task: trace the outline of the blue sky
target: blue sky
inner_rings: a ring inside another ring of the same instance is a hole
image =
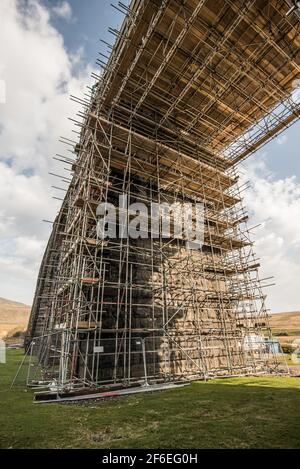
[[[65,149],[58,141],[61,135],[74,139],[73,127],[68,117],[74,117],[80,108],[69,99],[69,95],[82,96],[91,80],[91,72],[99,73],[95,64],[99,51],[107,55],[107,47],[100,42],[100,38],[112,44],[115,36],[108,32],[108,27],[119,28],[124,17],[109,4],[118,0],[0,0],[0,84],[6,84],[6,102],[0,106],[0,296],[31,304],[40,263],[51,229],[51,223],[41,223],[43,219],[54,220],[60,205],[59,201],[53,198],[64,194],[51,189],[52,185],[64,186],[62,182],[53,179],[49,172],[63,174],[63,168],[52,158],[56,153],[65,154]],[[300,172],[299,143],[300,121],[249,158],[241,165],[242,179],[251,181],[251,188],[243,193],[245,204],[251,216],[250,226],[260,225],[251,233],[255,243],[255,251],[261,260],[261,277],[275,276],[276,288],[266,289],[268,296],[267,306],[274,312],[300,309],[299,285],[300,271]],[[122,0],[125,5],[129,0]]]
[[[113,4],[118,7],[118,1],[106,0],[72,0],[68,2],[71,6],[73,14],[73,20],[67,22],[62,18],[57,17],[53,19],[53,24],[64,37],[65,44],[68,50],[73,53],[80,47],[84,47],[84,58],[86,63],[95,63],[99,51],[107,55],[107,47],[99,41],[101,39],[113,45],[115,36],[108,32],[109,27],[116,29],[121,25],[124,15],[110,5]],[[44,3],[49,9],[59,3],[55,0],[44,0]],[[122,3],[126,5],[129,3],[128,0],[123,0]]]
[[[265,160],[268,166],[273,173],[277,177],[285,178],[296,174],[298,181],[300,177],[300,160],[299,155],[300,133],[300,122],[298,121],[284,132],[281,136],[265,145],[261,151],[251,156],[250,158],[257,158],[262,152],[266,153]]]

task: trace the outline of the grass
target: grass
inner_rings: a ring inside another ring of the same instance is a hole
[[[33,394],[19,385],[12,391],[8,391],[10,384],[22,355],[22,351],[8,351],[8,364],[0,366],[0,448],[199,448],[300,448],[300,378],[265,377],[226,379],[207,382],[196,382],[184,388],[145,395],[133,396],[103,403],[90,402],[84,405],[40,404],[33,404]]]

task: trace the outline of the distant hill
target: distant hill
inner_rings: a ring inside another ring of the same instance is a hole
[[[26,330],[29,318],[30,312],[31,307],[22,303],[0,298],[0,338],[4,338],[18,332],[22,332]]]
[[[270,322],[271,328],[278,330],[284,330],[288,331],[293,330],[299,330],[300,332],[300,311],[296,311],[292,312],[285,312],[274,314],[272,314],[270,318]]]

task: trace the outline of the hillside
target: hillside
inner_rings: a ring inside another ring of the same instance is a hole
[[[276,330],[285,331],[291,331],[298,330],[300,333],[300,311],[296,311],[292,312],[285,312],[274,314],[271,315],[270,320],[270,324],[272,328],[272,329]]]
[[[300,311],[296,311],[292,312],[284,312],[271,315],[270,319],[270,323],[273,335],[277,337],[282,346],[292,344],[295,339],[300,339]]]
[[[14,333],[18,331],[23,331],[26,329],[29,317],[30,311],[30,306],[17,302],[1,298],[0,299],[0,338],[3,338]]]

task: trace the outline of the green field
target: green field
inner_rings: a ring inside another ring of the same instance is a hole
[[[300,448],[300,378],[243,378],[194,383],[184,388],[145,395],[140,395],[102,403],[90,402],[84,405],[40,404],[33,404],[33,394],[18,385],[12,392],[8,389],[22,355],[22,351],[8,351],[8,364],[0,366],[0,448],[186,448]]]

